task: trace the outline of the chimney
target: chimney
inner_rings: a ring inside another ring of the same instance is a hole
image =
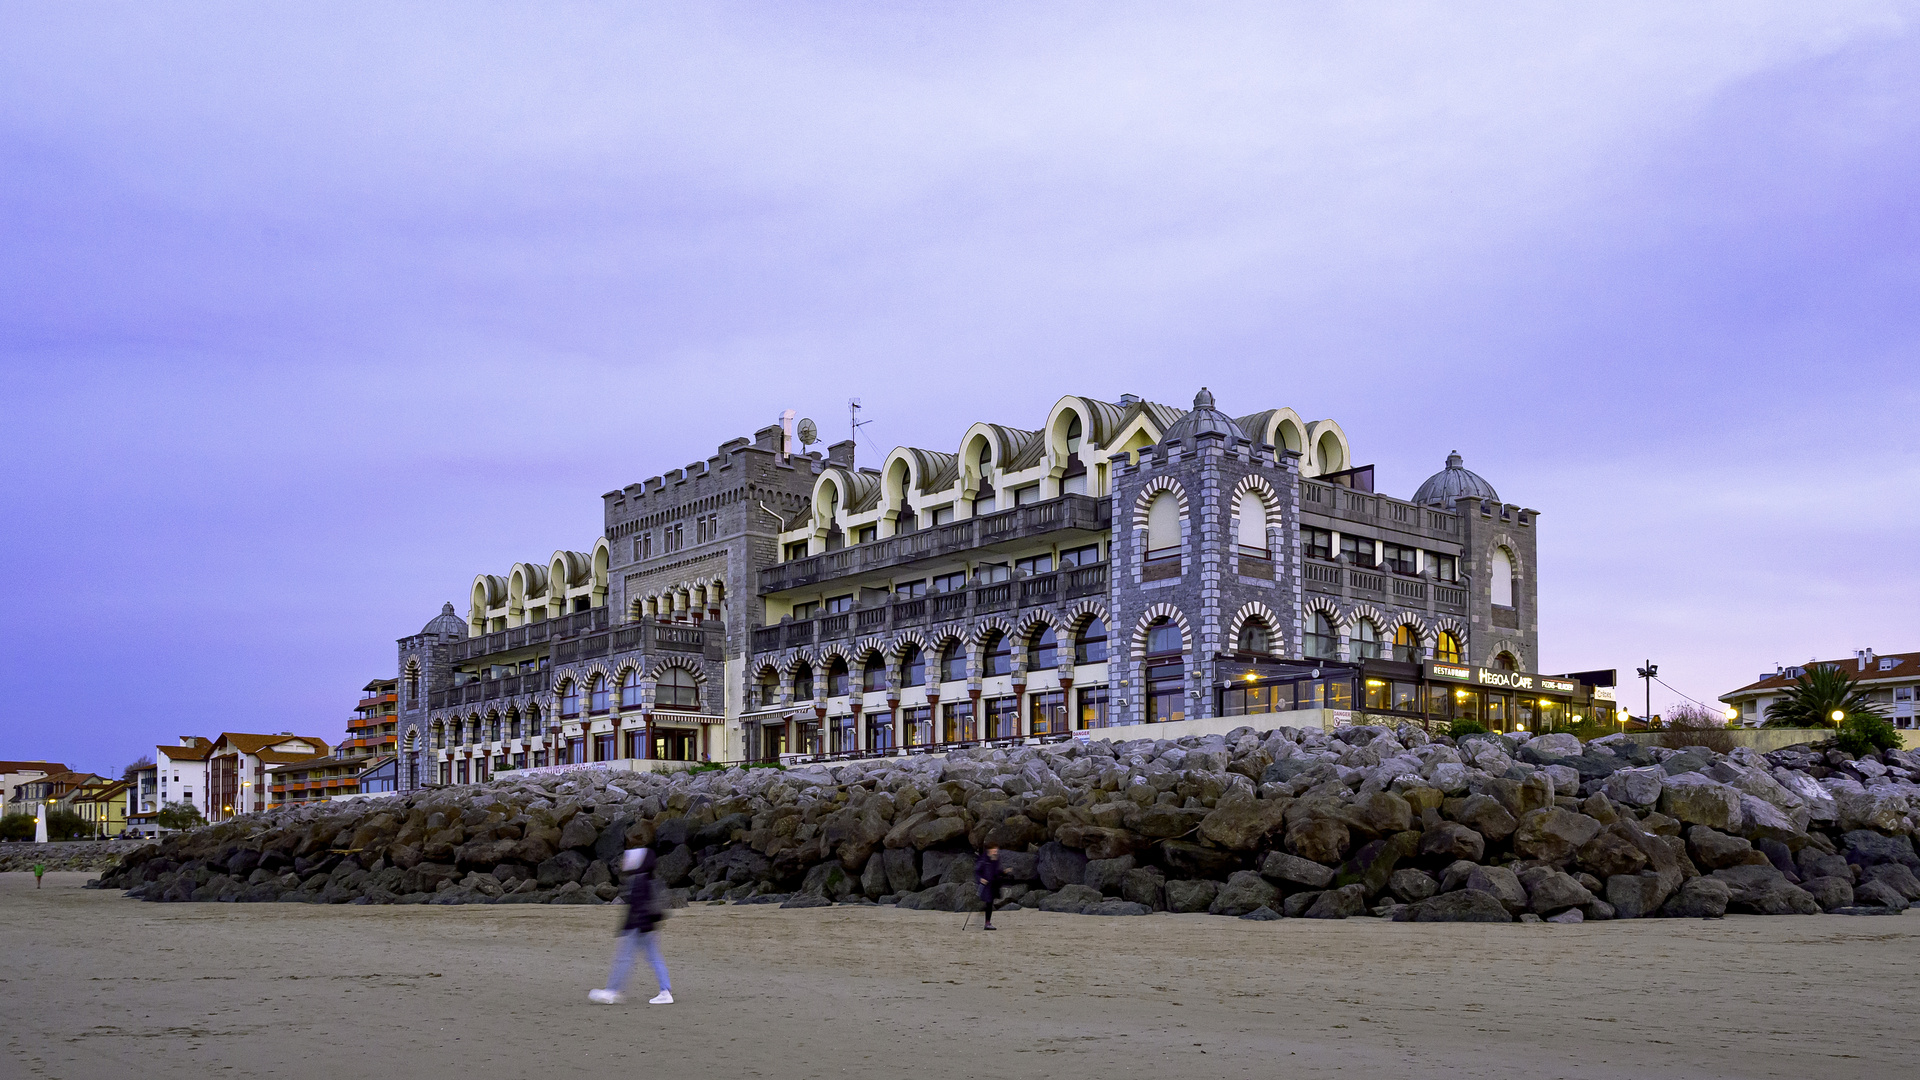
[[[1856,658],[1859,671],[1865,671],[1868,663],[1869,651],[1865,650],[1856,650]]]
[[[1118,404],[1124,408],[1139,403],[1142,399],[1136,395],[1129,393],[1121,395]]]

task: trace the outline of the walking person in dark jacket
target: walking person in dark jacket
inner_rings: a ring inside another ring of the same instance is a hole
[[[650,848],[637,848],[625,852],[622,866],[626,879],[625,895],[627,910],[606,988],[590,990],[589,1001],[605,1004],[617,1004],[624,1000],[623,989],[637,953],[645,949],[656,976],[659,993],[650,1000],[651,1004],[673,1004],[668,971],[660,953],[657,941],[657,928],[665,915],[664,906],[653,877],[655,859]]]
[[[984,929],[993,931],[992,917],[997,896],[1000,876],[999,850],[997,846],[990,845],[977,857],[974,872],[980,898],[983,904],[985,913]]]

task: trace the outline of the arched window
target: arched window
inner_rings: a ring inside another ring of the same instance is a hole
[[[1061,480],[1061,494],[1088,494],[1088,476],[1087,469],[1079,454],[1083,437],[1083,428],[1081,420],[1077,413],[1070,413],[1065,434],[1065,447],[1067,455],[1066,467]]]
[[[596,713],[607,712],[610,707],[610,697],[607,682],[600,675],[594,675],[589,686],[589,708],[591,712]]]
[[[926,657],[917,645],[910,644],[904,649],[903,658],[904,685],[908,687],[923,686],[926,680]]]
[[[808,664],[803,662],[796,669],[794,685],[794,696],[796,701],[811,701],[814,696],[814,673],[812,667]]]
[[[1463,652],[1458,638],[1452,632],[1442,632],[1438,635],[1435,652],[1435,659],[1444,663],[1463,663]]]
[[[509,713],[507,724],[508,729],[507,738],[514,740],[523,738],[523,719],[517,710]]]
[[[1164,617],[1148,628],[1145,661],[1146,722],[1169,722],[1184,719],[1185,702],[1184,645],[1179,626]]]
[[[1058,667],[1058,644],[1056,632],[1051,625],[1044,625],[1034,637],[1029,652],[1028,666],[1030,671],[1041,671]]]
[[[848,666],[844,658],[835,657],[830,661],[828,675],[828,696],[842,696],[850,693],[850,679]]]
[[[987,676],[1006,675],[1011,673],[1011,653],[1010,642],[1007,636],[998,631],[991,631],[983,644],[984,669],[982,674]]]
[[[628,708],[639,708],[642,704],[642,695],[640,678],[637,670],[629,668],[624,674],[620,691],[620,705],[623,709]]]
[[[527,729],[530,736],[539,736],[542,730],[541,725],[542,714],[538,705],[529,707],[527,725]]]
[[[1305,636],[1303,647],[1305,655],[1310,658],[1331,659],[1336,656],[1338,637],[1332,621],[1325,612],[1314,612],[1309,621],[1309,631]]]
[[[698,682],[693,672],[681,667],[668,667],[659,673],[655,687],[655,699],[658,706],[671,708],[698,708],[700,703]]]
[[[886,690],[886,669],[883,659],[877,654],[871,654],[865,659],[862,675],[862,689],[868,693]]]
[[[1069,414],[1069,421],[1065,437],[1065,448],[1069,454],[1076,454],[1080,449],[1083,436],[1083,427],[1078,414]]]
[[[1177,496],[1172,491],[1162,491],[1154,496],[1149,505],[1146,556],[1150,558],[1170,556],[1176,553],[1180,545],[1180,516]]]
[[[1381,655],[1381,642],[1378,627],[1369,619],[1361,618],[1356,625],[1352,641],[1354,659],[1379,659]]]
[[[418,668],[410,664],[406,674],[406,703],[409,708],[417,707],[419,693],[420,673]]]
[[[967,678],[965,653],[958,642],[950,642],[944,647],[941,658],[941,681],[960,681]]]
[[[1509,652],[1503,651],[1495,657],[1494,666],[1499,671],[1518,671],[1518,664],[1516,658]]]
[[[1321,474],[1344,471],[1347,466],[1339,439],[1330,431],[1322,434],[1316,445],[1317,466]]]
[[[492,742],[502,741],[502,729],[500,717],[495,713],[488,718],[487,727],[487,741]]]
[[[1257,618],[1250,618],[1241,628],[1236,648],[1242,652],[1266,654],[1271,651],[1271,636],[1270,631],[1264,620]]]
[[[1514,572],[1511,554],[1504,548],[1498,548],[1493,552],[1489,574],[1489,581],[1491,592],[1491,603],[1495,606],[1510,607],[1514,606]]]
[[[580,711],[580,697],[578,683],[572,680],[567,680],[561,685],[559,708],[562,717],[569,718],[577,716]]]
[[[779,702],[779,690],[777,673],[769,669],[762,672],[757,682],[757,704],[763,708],[776,706]]]
[[[445,723],[437,722],[433,725],[432,740],[433,749],[445,749],[447,745],[447,736]]]
[[[481,729],[481,719],[477,714],[469,717],[466,726],[466,740],[469,745],[476,744],[480,741]]]
[[[1255,492],[1247,491],[1240,495],[1236,509],[1238,517],[1238,544],[1242,553],[1264,558],[1270,557],[1267,533],[1266,508],[1263,500]]]
[[[1090,619],[1075,638],[1075,662],[1082,664],[1089,664],[1105,662],[1107,658],[1108,631],[1105,622],[1098,617]]]
[[[1402,624],[1396,628],[1393,643],[1393,660],[1410,663],[1418,662],[1420,651],[1420,641],[1417,631],[1410,625]]]

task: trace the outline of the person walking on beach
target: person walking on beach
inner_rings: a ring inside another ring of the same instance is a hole
[[[659,991],[650,1004],[673,1004],[668,971],[658,947],[657,928],[665,916],[665,906],[653,877],[655,857],[648,847],[626,851],[622,865],[626,878],[627,909],[606,988],[590,990],[589,998],[593,1003],[618,1004],[624,1000],[623,989],[638,952],[645,949],[655,974]]]
[[[36,880],[36,889],[40,889],[42,877],[45,871],[45,866],[41,863],[36,863],[33,868],[33,872]]]
[[[990,844],[976,860],[974,875],[985,913],[984,929],[993,930],[992,916],[997,895],[1000,875],[999,848]]]

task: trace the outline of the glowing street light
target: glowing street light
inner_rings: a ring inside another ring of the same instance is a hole
[[[1835,709],[1831,714],[1831,719],[1837,724],[1841,722],[1845,719],[1845,712],[1840,709]]]

